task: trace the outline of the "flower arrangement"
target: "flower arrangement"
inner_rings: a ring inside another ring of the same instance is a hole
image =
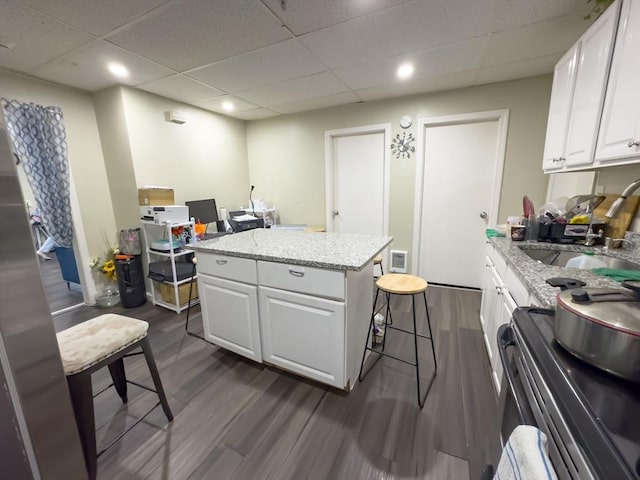
[[[105,243],[107,247],[104,257],[92,257],[89,264],[91,268],[96,269],[103,273],[107,279],[115,281],[116,279],[115,257],[119,252],[119,248],[116,246],[112,246],[105,235]]]

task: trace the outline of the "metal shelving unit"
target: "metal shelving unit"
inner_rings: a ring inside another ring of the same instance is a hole
[[[184,256],[195,253],[189,248],[190,244],[175,249],[172,240],[172,229],[182,227],[190,229],[191,233],[191,238],[195,239],[194,222],[170,223],[157,224],[151,221],[141,221],[145,244],[145,249],[147,261],[147,265],[160,258],[169,259],[172,272],[172,280],[161,282],[172,287],[174,301],[173,303],[165,301],[156,287],[156,281],[152,279],[150,288],[153,304],[164,307],[179,313],[185,310],[190,306],[187,302],[180,304],[179,291],[179,287],[190,282],[192,277],[181,280],[177,280],[176,260]],[[158,251],[151,249],[152,242],[162,239],[168,239],[169,247],[169,252],[164,252]],[[199,303],[199,298],[191,299],[191,306],[195,305]],[[198,275],[193,276],[194,283]]]

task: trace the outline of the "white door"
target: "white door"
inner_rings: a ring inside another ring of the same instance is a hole
[[[345,358],[345,308],[343,303],[316,297],[265,287],[260,287],[261,332],[264,360],[285,369],[339,388],[344,388]]]
[[[417,181],[422,180],[422,189],[418,188],[415,227],[418,237],[414,237],[415,265],[418,275],[433,283],[469,287],[481,289],[483,283],[485,232],[487,225],[496,223],[505,146],[508,111],[498,111],[450,117],[442,121],[426,119],[422,121],[419,142],[422,162]]]
[[[198,277],[198,288],[201,304],[205,339],[215,344],[258,362],[262,362],[262,356],[258,308],[257,287],[207,275],[201,274]]]

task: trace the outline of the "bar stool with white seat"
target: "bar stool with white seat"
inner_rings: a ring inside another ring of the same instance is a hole
[[[377,289],[366,342],[358,380],[362,381],[381,357],[386,356],[410,365],[414,366],[416,370],[417,393],[419,407],[423,408],[427,396],[434,382],[437,372],[437,364],[433,337],[426,295],[428,285],[425,279],[412,275],[404,274],[385,274],[377,279],[376,284]],[[415,363],[384,352],[388,329],[400,331],[414,336]],[[390,303],[391,295],[412,295],[413,332],[392,325]],[[430,340],[434,364],[434,371],[423,396],[420,392],[420,383],[418,349],[418,337]],[[369,340],[373,328],[375,311],[378,295],[381,290],[386,294],[386,302],[385,329],[381,350],[377,350],[369,346]],[[415,296],[422,294],[424,301],[429,336],[417,333]],[[377,358],[363,374],[363,370],[367,351],[377,354]]]
[[[116,314],[105,314],[57,333],[57,339],[82,445],[89,478],[93,480],[97,474],[97,458],[121,438],[160,404],[168,420],[172,422],[173,416],[167,401],[147,336],[148,326],[147,322]],[[127,382],[145,389],[157,393],[159,400],[152,408],[100,452],[96,453],[95,423],[91,374],[107,365],[116,390],[123,402],[127,404]],[[156,390],[126,379],[123,357],[138,354],[129,352],[141,347],[149,369]]]

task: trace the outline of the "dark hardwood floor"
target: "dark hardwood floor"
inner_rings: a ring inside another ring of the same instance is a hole
[[[79,284],[71,283],[67,284],[63,279],[55,253],[53,252],[47,254],[50,260],[39,259],[40,270],[45,293],[51,312],[61,310],[84,302],[81,286]]]
[[[364,381],[347,394],[253,362],[183,333],[185,316],[148,304],[134,309],[85,307],[54,318],[57,331],[110,310],[149,321],[149,336],[175,419],[169,425],[159,407],[99,459],[99,479],[237,479],[478,479],[485,463],[496,463],[499,453],[497,401],[490,379],[489,366],[478,319],[481,293],[469,291],[430,287],[428,293],[438,361],[438,375],[422,411],[417,405],[414,369],[391,359],[381,359]],[[156,402],[156,395],[130,385],[128,405],[123,405],[113,388],[95,398],[98,443],[104,445]],[[413,356],[412,338],[395,332],[389,334],[386,348],[409,359]],[[142,356],[125,359],[128,378],[150,385],[151,381]],[[410,298],[393,298],[394,323],[401,326],[410,320]],[[433,367],[428,341],[421,343],[424,379],[428,379]],[[106,368],[93,376],[95,393],[111,383]],[[192,310],[190,323],[193,331],[202,332],[200,311],[198,306]],[[420,323],[424,326],[424,315],[417,302]]]

